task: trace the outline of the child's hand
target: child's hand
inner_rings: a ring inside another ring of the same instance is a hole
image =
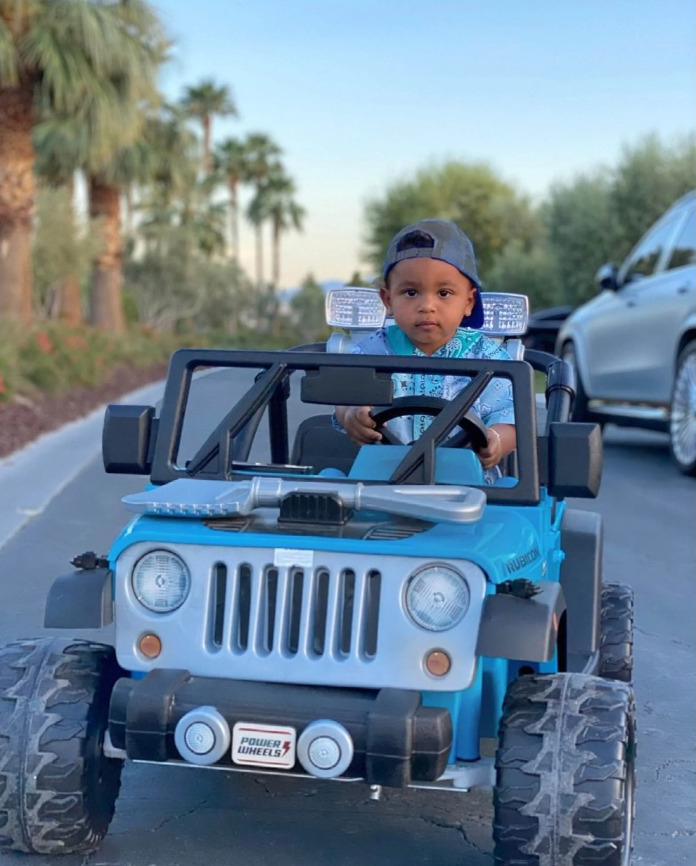
[[[358,407],[351,406],[349,407],[340,407],[340,414],[337,407],[337,416],[350,439],[359,444],[373,444],[379,442],[383,437],[375,430],[376,424],[369,414],[371,407],[367,406]]]
[[[503,457],[503,449],[500,435],[494,427],[487,428],[487,447],[478,451],[478,456],[484,469],[488,469],[497,465]]]

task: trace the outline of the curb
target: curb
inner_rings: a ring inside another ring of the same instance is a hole
[[[62,491],[101,450],[101,437],[105,405],[86,416],[40,437],[22,449],[0,460],[0,548],[13,537],[29,519],[42,513],[55,496]],[[143,403],[153,406],[162,396],[164,381],[142,387],[114,401],[118,403]]]

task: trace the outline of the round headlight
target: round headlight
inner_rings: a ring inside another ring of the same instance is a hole
[[[188,568],[180,558],[171,552],[163,550],[155,550],[145,555],[136,563],[132,575],[132,585],[135,596],[144,607],[156,613],[167,613],[175,610],[183,604],[189,592],[191,581]]]
[[[406,587],[405,601],[408,612],[417,625],[425,629],[438,632],[447,630],[458,624],[464,616],[469,605],[470,594],[468,585],[464,577],[454,568],[444,565],[431,565],[421,569],[411,576]]]

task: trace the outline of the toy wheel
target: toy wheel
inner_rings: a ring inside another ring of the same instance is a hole
[[[107,725],[110,694],[114,683],[121,673],[111,647],[80,641],[37,639],[9,644],[0,651],[0,847],[29,853],[56,854],[90,851],[99,845],[113,816],[123,762],[103,756],[103,742]]]
[[[575,349],[572,343],[569,342],[564,344],[561,351],[561,358],[569,364],[573,369],[575,373],[575,397],[571,417],[571,421],[581,422],[585,422],[593,419],[588,409],[588,400],[577,364],[577,359]]]
[[[496,759],[497,778],[494,793],[494,821],[495,863],[520,866],[630,866],[634,806],[635,708],[632,689],[626,684],[583,674],[561,674],[542,676],[525,676],[510,684],[504,703]]]
[[[681,472],[687,475],[696,475],[696,341],[692,341],[681,352],[677,362],[670,409],[670,451],[674,462]]]
[[[599,677],[616,680],[627,683],[632,682],[633,660],[633,622],[634,594],[631,587],[619,584],[607,584],[602,588],[601,606]]]

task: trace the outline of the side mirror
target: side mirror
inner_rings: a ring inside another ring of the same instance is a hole
[[[619,288],[617,280],[618,269],[616,265],[612,263],[608,263],[601,266],[598,270],[595,276],[595,284],[598,291],[606,291],[604,290],[615,291]]]
[[[601,428],[597,424],[573,422],[552,422],[545,449],[547,482],[549,493],[553,496],[561,498],[570,497],[593,498],[598,495],[601,480],[603,448]]]
[[[155,409],[149,406],[110,404],[106,408],[102,439],[102,453],[104,466],[106,473],[148,475],[151,470],[151,454],[158,422],[155,418]]]

